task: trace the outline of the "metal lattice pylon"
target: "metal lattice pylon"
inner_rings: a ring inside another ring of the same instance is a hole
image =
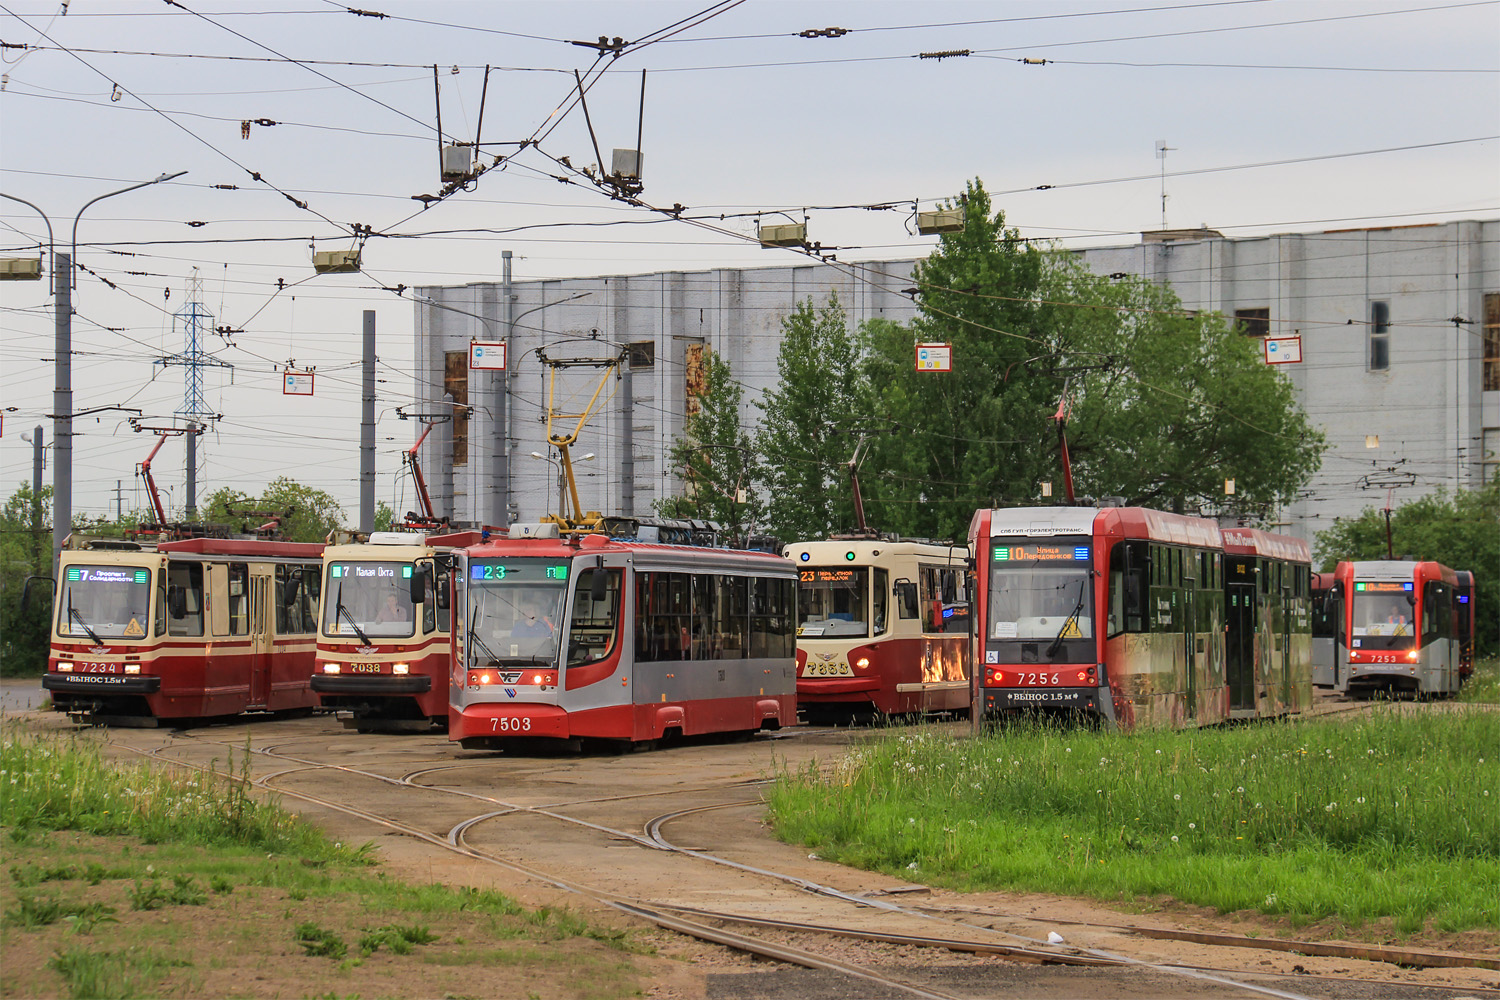
[[[203,395],[203,367],[234,368],[230,364],[205,354],[202,349],[203,335],[213,330],[213,314],[207,310],[202,301],[202,281],[195,267],[188,282],[187,300],[182,308],[174,314],[174,331],[179,320],[183,324],[184,348],[182,353],[161,358],[156,362],[165,366],[180,365],[185,368],[183,405],[175,412],[192,424],[215,420],[218,415],[209,406]]]

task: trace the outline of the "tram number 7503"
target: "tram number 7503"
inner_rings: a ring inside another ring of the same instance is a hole
[[[492,718],[492,732],[526,732],[531,730],[531,719],[527,717],[518,718],[502,717]]]

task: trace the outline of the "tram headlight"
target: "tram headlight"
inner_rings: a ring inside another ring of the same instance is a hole
[[[855,661],[855,666],[859,669],[863,670],[868,668],[870,664],[868,657],[861,657]]]
[[[325,662],[322,666],[322,671],[326,674],[339,674],[341,669],[339,663]]]
[[[132,675],[138,675],[141,671],[141,667],[139,663],[127,663],[124,667],[125,674]]]
[[[407,675],[409,672],[409,664],[397,662],[392,665],[392,673],[396,675]]]
[[[1414,649],[1407,653],[1407,659],[1411,661],[1416,661],[1418,658],[1418,651]]]
[[[73,663],[66,661],[59,661],[55,669],[59,672],[73,672]]]

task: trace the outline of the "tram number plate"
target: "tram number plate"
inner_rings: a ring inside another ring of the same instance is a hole
[[[377,674],[381,672],[381,667],[377,664],[355,664],[351,666],[351,673],[370,674]]]
[[[516,718],[508,717],[497,717],[492,719],[492,732],[526,732],[531,730],[531,719],[527,717]]]
[[[1378,663],[1396,663],[1400,661],[1400,657],[1395,654],[1379,654],[1363,653],[1357,662]]]
[[[74,661],[74,673],[101,674],[116,674],[123,673],[123,664],[99,661]]]
[[[803,672],[803,677],[820,677],[853,676],[852,668],[846,663],[807,663]]]

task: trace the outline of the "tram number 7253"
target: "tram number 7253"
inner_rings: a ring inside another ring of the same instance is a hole
[[[499,732],[525,732],[531,730],[531,719],[527,717],[516,718],[504,717],[492,718],[492,731]]]

